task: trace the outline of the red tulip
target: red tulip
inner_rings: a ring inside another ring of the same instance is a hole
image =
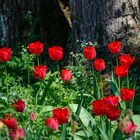
[[[124,66],[129,67],[134,63],[135,57],[131,57],[130,54],[124,54],[120,56],[119,55],[119,60],[121,65]]]
[[[18,112],[23,112],[25,108],[25,102],[21,99],[17,101],[16,100],[14,104],[12,104],[13,108],[14,106],[16,110]]]
[[[24,139],[25,135],[24,129],[22,128],[18,128],[15,130],[11,130],[10,129],[9,134],[12,140],[19,140]]]
[[[112,42],[108,44],[108,48],[111,53],[114,54],[118,54],[120,51],[120,45],[121,45],[119,41],[115,41],[117,42]]]
[[[133,99],[135,92],[135,90],[133,89],[122,88],[121,91],[120,96],[123,101],[131,101]]]
[[[111,120],[113,121],[114,120],[118,119],[118,118],[120,115],[120,111],[117,107],[109,105],[108,107],[107,105],[106,112],[106,117]]]
[[[41,80],[45,78],[47,70],[47,66],[43,65],[39,66],[35,66],[34,69],[34,76],[36,79],[40,79]]]
[[[97,116],[100,115],[104,115],[105,113],[106,105],[104,101],[105,100],[96,100],[92,102],[92,109],[93,113]]]
[[[102,59],[96,59],[94,62],[94,66],[96,70],[96,71],[100,71],[100,72],[104,70],[105,68],[105,61]]]
[[[88,60],[94,60],[92,59],[96,58],[96,52],[94,47],[92,46],[88,46],[84,48],[84,57]]]
[[[63,48],[59,46],[55,46],[48,48],[48,52],[49,56],[52,60],[59,61],[62,59],[63,55]]]
[[[39,55],[43,52],[44,46],[40,41],[35,41],[37,42],[33,42],[29,44],[27,48],[30,53],[32,54]]]
[[[128,121],[126,125],[122,130],[123,133],[130,136],[132,134],[133,134],[136,129],[137,125],[134,124],[130,121]]]
[[[72,73],[68,70],[66,69],[62,69],[61,74],[61,78],[64,82],[68,82],[72,77]]]
[[[68,121],[69,114],[69,110],[66,108],[61,109],[63,108],[57,108],[53,110],[53,118],[57,120],[58,120],[59,125],[64,124],[62,123],[67,123]]]
[[[34,112],[30,112],[30,119],[31,121],[35,121],[36,117]]]
[[[111,95],[107,97],[103,97],[104,102],[108,105],[110,105],[115,107],[119,106],[118,105],[119,98],[116,96]]]
[[[45,124],[47,124],[45,125],[54,130],[57,130],[59,125],[58,122],[58,120],[53,118],[46,118]]]
[[[4,47],[0,49],[0,61],[2,62],[6,62],[10,60],[11,58],[12,51],[11,48],[5,47]]]
[[[16,130],[17,128],[18,123],[16,119],[14,118],[7,118],[0,120],[10,129]]]
[[[96,116],[105,115],[111,120],[114,120],[118,118],[120,114],[120,109],[119,111],[117,107],[119,98],[116,96],[111,96],[113,95],[107,97],[103,97],[103,99],[101,100],[97,100],[93,101],[92,106],[92,110],[93,112]]]
[[[115,70],[115,74],[119,77],[125,77],[126,76],[128,72],[128,68],[124,66],[116,66],[114,72]]]

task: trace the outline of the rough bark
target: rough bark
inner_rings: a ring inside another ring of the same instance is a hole
[[[76,42],[77,40],[81,40],[81,42],[87,42],[91,41],[93,42],[98,41],[98,43],[100,43],[104,45],[109,41],[116,39],[122,39],[126,37],[126,34],[130,35],[131,34],[137,29],[137,23],[139,16],[139,7],[138,0],[70,0],[70,6],[71,14],[73,29],[73,42]]]
[[[39,39],[45,43],[50,46],[53,45],[61,45],[65,48],[67,40],[69,36],[69,33],[71,30],[70,26],[63,13],[58,2],[58,0],[0,0],[0,46],[3,45],[8,45],[8,46],[12,44],[14,45],[16,41],[25,41],[27,42],[32,40],[33,36],[35,36],[35,38]]]
[[[3,45],[7,45],[11,44],[17,40],[19,40],[20,39],[22,35],[19,33],[21,33],[20,28],[21,30],[21,23],[23,22],[24,18],[30,10],[31,11],[34,13],[38,11],[39,10],[38,7],[39,1],[37,0],[4,0],[0,0],[0,44]]]

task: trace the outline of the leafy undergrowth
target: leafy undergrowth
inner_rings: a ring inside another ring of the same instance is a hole
[[[134,102],[134,97],[139,91],[139,87],[137,84],[137,79],[132,76],[133,71],[132,66],[134,62],[135,58],[127,54],[120,54],[120,42],[113,42],[108,45],[108,49],[113,55],[114,60],[116,60],[116,64],[111,66],[111,74],[106,78],[105,76],[108,72],[107,65],[113,62],[106,62],[102,59],[96,57],[97,47],[93,44],[88,44],[80,48],[83,52],[75,54],[71,53],[75,60],[76,65],[70,65],[60,69],[59,65],[64,53],[62,47],[58,46],[53,46],[48,49],[48,53],[50,58],[55,64],[57,68],[56,72],[52,72],[46,64],[42,64],[40,58],[45,46],[41,42],[37,41],[38,42],[33,42],[27,46],[23,46],[22,52],[18,56],[13,56],[11,49],[5,47],[0,50],[0,119],[0,139],[11,139],[16,140],[20,139],[31,140],[60,140],[58,139],[67,140],[124,140],[129,138],[139,140],[140,138],[140,119],[138,108]],[[136,114],[133,114],[133,109],[135,109]]]

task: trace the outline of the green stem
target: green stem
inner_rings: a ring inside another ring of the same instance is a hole
[[[106,125],[102,122],[104,122],[103,117],[104,116],[100,116],[100,121],[101,127],[100,127],[103,132],[106,133],[104,125]],[[104,137],[102,133],[101,138],[101,140],[104,140]]]
[[[40,65],[39,60],[39,56],[37,56],[37,61],[38,67]]]
[[[127,72],[127,88],[129,88],[129,77]]]
[[[111,140],[111,120],[109,120],[109,137]]]
[[[59,62],[57,62],[57,66],[58,78],[58,82],[59,92],[59,94],[61,90],[60,89],[60,73]],[[62,102],[62,95],[60,99],[61,99]]]
[[[118,87],[120,92],[121,85],[120,81],[121,83],[120,78],[120,77],[118,77]]]
[[[28,88],[30,84],[30,73],[29,69],[30,63],[30,54],[28,60],[29,61],[28,64],[28,70],[27,74],[28,80]]]
[[[5,64],[5,70],[6,82],[6,88],[7,96],[9,92],[8,87],[8,77],[7,68]]]
[[[96,73],[94,73],[94,66],[92,64],[92,68],[93,80],[93,93],[96,93],[96,95],[95,95],[98,100],[99,98],[100,100],[101,96],[100,90],[98,85],[98,81],[97,80],[99,79],[96,79]]]
[[[94,65],[92,63],[92,71],[93,79],[95,76],[94,69]]]
[[[28,88],[30,84],[30,73],[28,68]]]
[[[115,55],[116,59],[116,64],[118,67],[118,57],[116,56]]]
[[[62,125],[62,133],[61,140],[66,140],[66,135],[67,131],[66,133],[67,127],[67,123],[66,123]]]
[[[134,98],[136,96],[134,96],[131,102],[131,110],[133,111]],[[135,89],[136,84],[135,84],[133,89]]]
[[[134,96],[131,102],[131,109],[133,112],[133,108],[134,100]]]
[[[27,84],[28,94],[27,97],[29,101],[30,99],[31,93],[30,80],[30,68],[29,70],[30,64],[30,59],[31,61],[30,56],[30,54],[28,58],[28,63],[27,76],[28,80],[27,78],[28,82],[27,80],[28,84],[27,82],[28,86]]]
[[[102,99],[104,95],[103,90],[103,80],[102,75],[100,75],[101,79],[101,97]]]
[[[42,82],[43,84],[42,80],[38,91],[36,95],[36,106],[38,103],[38,96],[41,90],[42,86]]]
[[[93,81],[96,81],[94,70],[94,65],[92,64],[91,63],[92,67],[91,65],[92,70],[93,82],[93,94],[94,92],[94,86],[95,82]]]
[[[124,84],[122,80],[121,86],[122,88]]]
[[[81,99],[79,103],[78,104],[77,110],[76,111],[76,115],[79,117],[83,103],[84,103],[84,97],[82,92],[81,94]]]
[[[119,86],[121,86],[120,83],[120,77],[118,77],[118,85],[119,91],[121,87]],[[116,56],[115,55],[116,59],[116,64],[118,67],[118,57]]]
[[[60,78],[60,73],[59,62],[57,62],[57,66],[58,76],[58,81]]]
[[[103,130],[103,119],[101,115],[100,117],[100,122],[102,130]]]
[[[88,78],[89,74],[86,66],[87,66],[86,64],[85,69],[86,80],[85,83],[85,89],[87,89],[88,85]],[[86,62],[89,63],[89,61]]]

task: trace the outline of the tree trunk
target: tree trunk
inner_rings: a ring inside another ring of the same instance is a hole
[[[71,30],[70,26],[59,5],[58,0],[0,0],[0,46],[5,45],[11,46],[11,44],[15,46],[15,42],[20,41],[24,41],[28,42],[33,41],[37,39],[39,39],[45,43],[49,46],[54,45],[60,45],[64,47],[65,49],[67,40],[69,36],[69,34]]]
[[[115,39],[124,39],[128,34],[128,36],[135,32],[137,28],[137,24],[140,13],[139,10],[139,5],[138,0],[70,0],[70,6],[71,14],[73,29],[73,42],[74,44],[77,40],[85,43],[90,41],[94,42],[96,41],[101,44],[105,46],[108,41],[111,41]]]
[[[0,45],[7,45],[11,44],[16,41],[18,41],[21,37],[23,35],[19,34],[21,33],[20,28],[21,30],[21,23],[23,22],[24,18],[28,13],[30,11],[34,13],[38,11],[39,9],[38,10],[39,1],[37,0],[4,0],[0,0]]]

